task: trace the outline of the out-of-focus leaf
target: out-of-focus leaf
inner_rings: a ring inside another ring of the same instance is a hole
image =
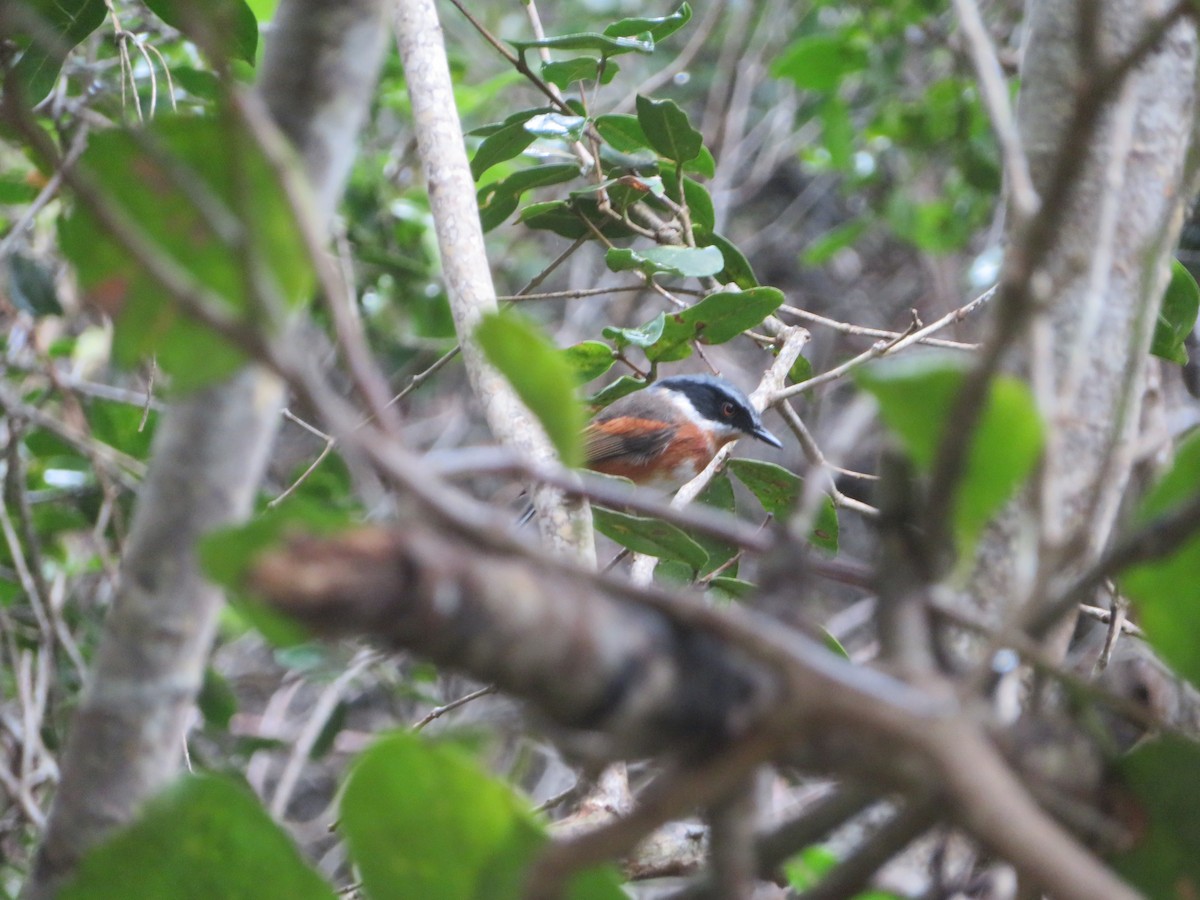
[[[576,466],[583,462],[581,433],[585,423],[583,408],[573,392],[576,381],[573,370],[563,355],[532,322],[510,311],[485,316],[475,330],[474,337],[488,359],[507,379],[523,402],[538,419],[566,466]]]
[[[856,41],[853,31],[849,29],[841,32],[825,32],[804,36],[792,42],[772,63],[770,71],[774,77],[790,79],[798,88],[819,91],[828,91],[837,87],[846,75],[864,69],[868,62],[866,50]]]
[[[969,557],[984,526],[1026,479],[1041,453],[1044,429],[1028,386],[1013,377],[998,376],[992,380],[985,408],[971,440],[966,465],[955,499],[954,528],[960,559]],[[968,366],[966,358],[937,353],[884,359],[857,372],[858,383],[877,398],[884,421],[901,440],[913,461],[926,471],[933,465],[940,441],[955,424],[947,420]]]
[[[272,821],[248,788],[227,779],[211,775],[187,775],[149,803],[135,822],[86,854],[75,877],[57,896],[62,900],[199,900],[243,897],[264,900],[334,900],[334,892],[302,859],[286,834]]]
[[[12,84],[20,87],[29,103],[35,105],[43,100],[53,89],[67,55],[77,45],[102,24],[106,13],[105,0],[25,0],[24,6],[29,13],[37,17],[46,30],[44,34],[39,33],[15,35],[17,45],[25,50],[11,71]]]
[[[854,219],[831,230],[815,240],[804,251],[801,257],[803,264],[813,266],[822,265],[834,257],[838,251],[853,244],[869,228],[869,222],[864,219]]]
[[[1172,260],[1172,274],[1161,304],[1152,341],[1150,353],[1181,365],[1187,365],[1188,357],[1184,341],[1195,327],[1200,304],[1200,287],[1189,271],[1177,260]]]
[[[673,246],[663,246],[636,250],[624,248],[613,248],[606,251],[605,259],[607,266],[614,272],[636,269],[648,274],[668,273],[685,277],[705,277],[716,274],[724,267],[724,261],[720,250],[715,247],[696,248]]]
[[[545,841],[545,834],[508,786],[483,772],[459,747],[430,744],[412,733],[400,733],[381,740],[362,755],[350,773],[341,801],[341,821],[353,859],[372,900],[521,900],[527,868]],[[622,900],[624,895],[611,869],[590,870],[575,877],[564,892],[567,900]]]
[[[51,315],[61,315],[63,311],[58,299],[52,275],[41,263],[19,252],[9,254],[6,261],[9,298],[16,307],[25,311],[36,317]]]
[[[228,57],[241,60],[251,66],[255,63],[258,41],[258,21],[254,13],[244,0],[155,0],[146,0],[146,5],[165,22],[196,41],[202,49],[210,49],[210,42],[216,42],[214,49]]]
[[[78,166],[96,183],[104,186],[106,199],[173,267],[213,294],[221,313],[249,318],[255,308],[250,285],[265,284],[273,288],[272,297],[292,307],[310,299],[314,278],[307,251],[290,206],[272,168],[253,140],[232,118],[161,118],[138,132],[113,129],[93,134]],[[113,356],[120,365],[134,366],[152,353],[176,390],[189,390],[230,375],[244,360],[241,351],[185,313],[85,204],[80,203],[60,226],[61,247],[77,269],[83,292],[92,303],[115,317]],[[248,255],[257,272],[253,279],[245,270]]]
[[[238,707],[236,696],[226,679],[211,666],[206,668],[203,683],[196,702],[206,724],[222,730],[228,730],[229,724]]]
[[[794,890],[802,892],[816,886],[821,880],[838,862],[838,857],[833,851],[821,845],[812,845],[804,849],[798,854],[783,864],[783,870],[789,884]]]
[[[1118,578],[1122,591],[1135,600],[1139,622],[1153,647],[1176,672],[1200,687],[1200,589],[1200,534],[1187,540],[1172,556],[1132,567]],[[1147,494],[1140,505],[1134,526],[1144,526],[1193,498],[1200,492],[1200,435],[1193,434],[1179,446],[1171,468]]]
[[[658,558],[683,562],[697,572],[702,571],[708,562],[708,555],[702,547],[676,526],[656,519],[641,517],[595,507],[593,511],[594,524],[596,529],[619,544],[631,550]]]
[[[1133,833],[1133,846],[1115,857],[1116,870],[1146,897],[1183,899],[1200,895],[1200,856],[1197,852],[1196,836],[1200,833],[1200,809],[1194,801],[1200,794],[1200,748],[1195,743],[1175,737],[1166,737],[1139,747],[1119,762],[1117,768],[1124,790],[1118,806],[1118,815]]]
[[[681,164],[696,158],[703,147],[703,138],[700,132],[692,127],[687,116],[680,107],[671,100],[655,101],[639,95],[636,101],[638,121],[651,145],[655,150],[667,158]]]

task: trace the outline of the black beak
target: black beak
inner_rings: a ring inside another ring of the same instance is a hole
[[[759,422],[755,427],[751,434],[758,439],[768,444],[777,448],[782,448],[782,442]]]

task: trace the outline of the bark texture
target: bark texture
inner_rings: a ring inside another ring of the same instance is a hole
[[[62,779],[24,896],[30,900],[52,897],[88,849],[135,815],[142,803],[178,771],[187,725],[199,687],[223,595],[201,576],[196,555],[197,539],[210,530],[246,518],[279,421],[284,392],[278,378],[252,367],[229,381],[176,402],[163,417],[127,544],[118,595],[109,615],[87,693],[73,722],[62,764]],[[374,85],[385,36],[382,1],[364,0],[333,4],[316,0],[284,0],[264,60],[260,91],[274,118],[298,148],[313,189],[318,228],[326,228],[354,154],[356,136]]]
[[[1025,279],[1032,310],[1022,345],[1022,362],[1033,384],[1048,436],[1040,483],[982,544],[973,595],[983,608],[999,618],[1093,560],[1109,539],[1134,460],[1150,338],[1187,198],[1185,166],[1194,109],[1197,34],[1190,20],[1178,17],[1153,44],[1144,44],[1170,8],[1169,3],[1115,0],[1089,5],[1066,0],[1030,3],[1018,117],[1023,145],[1043,207],[1040,217],[1055,224],[1030,247],[1028,222],[1010,222],[1008,271]],[[1146,46],[1153,47],[1122,77],[1113,73]]]

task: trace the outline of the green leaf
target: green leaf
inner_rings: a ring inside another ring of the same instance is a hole
[[[721,251],[725,264],[724,268],[716,275],[717,280],[725,284],[731,283],[744,290],[758,287],[759,283],[748,260],[734,244],[722,235],[703,229],[696,229],[696,241],[699,246],[715,246]]]
[[[773,77],[790,79],[798,88],[818,91],[828,91],[837,87],[846,75],[866,68],[868,61],[866,50],[854,39],[854,32],[850,29],[833,33],[825,32],[805,36],[793,41],[771,65],[770,72]]]
[[[715,228],[715,209],[711,196],[705,187],[698,182],[685,176],[683,180],[683,196],[689,211],[689,215],[694,229],[710,232]],[[660,165],[668,195],[676,204],[681,203],[678,185],[677,168],[675,164],[665,163]]]
[[[710,179],[715,176],[715,161],[711,153],[707,147],[702,147],[699,155],[694,159],[689,161],[684,164],[684,171],[694,173]]]
[[[783,293],[774,288],[755,288],[745,291],[721,291],[711,294],[689,308],[666,316],[662,338],[647,350],[647,357],[654,362],[674,361],[685,358],[690,354],[690,343],[694,340],[713,345],[724,343],[759,324],[783,303]]]
[[[593,124],[600,136],[614,149],[623,153],[635,153],[641,150],[653,149],[636,116],[611,114],[600,116],[594,119]]]
[[[473,177],[477,182],[483,174],[494,165],[516,157],[536,140],[536,135],[525,128],[525,119],[515,122],[508,123],[486,137],[476,150],[470,164]],[[529,118],[538,113],[534,110],[530,110]]]
[[[790,886],[799,893],[808,890],[819,884],[823,877],[835,867],[838,861],[837,855],[830,849],[822,845],[813,845],[803,849],[800,853],[784,863],[783,870]]]
[[[522,55],[530,49],[544,48],[560,50],[583,51],[596,51],[606,58],[633,52],[648,54],[654,51],[654,40],[648,35],[633,37],[611,37],[597,33],[580,33],[557,36],[531,41],[508,41]]]
[[[757,587],[752,583],[735,577],[725,576],[717,576],[709,581],[710,588],[726,595],[732,600],[740,600],[754,591]]]
[[[812,242],[802,253],[801,260],[805,265],[814,266],[822,265],[830,260],[841,250],[855,243],[871,224],[866,219],[854,219],[827,232]]]
[[[661,313],[648,323],[636,328],[619,328],[611,326],[605,327],[602,331],[603,336],[615,342],[619,350],[631,345],[643,348],[650,347],[662,337],[665,325],[665,314]]]
[[[668,159],[683,163],[696,158],[703,148],[703,136],[691,126],[686,115],[674,102],[669,100],[655,101],[639,95],[636,102],[638,120],[645,135],[654,149]]]
[[[664,246],[639,250],[612,248],[606,252],[605,261],[610,270],[617,272],[636,269],[650,275],[664,273],[687,277],[704,277],[713,275],[723,268],[724,262],[720,249],[714,247],[696,248],[673,246]]]
[[[477,196],[480,208],[480,218],[485,232],[499,225],[516,210],[521,196],[527,191],[535,188],[570,181],[579,175],[578,166],[571,164],[556,164],[528,168],[517,172],[501,181],[489,183],[480,189]]]
[[[523,402],[538,419],[566,466],[577,466],[583,462],[582,433],[585,422],[583,407],[575,397],[574,388],[576,381],[573,369],[561,353],[532,322],[512,311],[484,316],[475,331],[474,338],[488,359],[507,379]]]
[[[255,898],[259,900],[335,900],[333,890],[304,862],[286,834],[270,818],[249,789],[226,778],[209,775],[186,776],[149,803],[134,822],[85,855],[75,878],[58,894],[59,900],[208,900],[212,898]]]
[[[797,384],[808,380],[813,376],[813,372],[811,364],[809,360],[803,356],[799,356],[789,371],[788,380],[792,383]]]
[[[45,40],[36,39],[32,34],[16,34],[15,38],[17,45],[26,49],[10,72],[14,83],[20,85],[30,105],[39,104],[53,89],[67,55],[78,44],[103,23],[106,13],[105,0],[26,0],[24,5],[30,14],[37,16],[48,31]]]
[[[571,84],[582,81],[591,81],[599,78],[601,84],[609,84],[620,69],[617,64],[604,58],[579,57],[559,62],[542,62],[541,71],[543,79],[564,90],[568,89]]]
[[[708,562],[708,555],[705,550],[684,532],[675,526],[659,520],[622,513],[597,507],[593,507],[593,518],[596,529],[617,543],[633,551],[667,560],[675,560],[686,564],[696,572],[702,571]]]
[[[1152,341],[1150,353],[1181,365],[1187,365],[1188,357],[1184,342],[1195,326],[1200,305],[1200,288],[1195,279],[1179,260],[1172,260],[1171,278],[1163,297]]]
[[[215,40],[228,42],[227,46],[216,48],[225,56],[240,60],[252,66],[255,62],[258,42],[258,19],[244,0],[152,0],[146,0],[146,5],[166,23],[197,42],[202,49],[209,49],[208,42]]]
[[[1200,749],[1194,742],[1175,737],[1165,737],[1139,747],[1117,763],[1118,774],[1130,796],[1123,796],[1117,808],[1126,811],[1125,824],[1134,834],[1133,846],[1117,855],[1114,863],[1118,873],[1147,898],[1185,898],[1200,895],[1200,856],[1197,852],[1197,836],[1200,832],[1200,815],[1195,799],[1200,793]]]
[[[229,724],[238,707],[236,695],[225,678],[209,665],[205,670],[203,683],[196,702],[206,724],[224,731],[228,730]]]
[[[410,733],[401,733],[383,739],[362,754],[349,775],[341,802],[341,822],[352,857],[372,900],[520,900],[527,867],[546,841],[545,834],[510,788],[488,775],[458,746],[431,744]],[[576,875],[565,893],[568,900],[622,900],[624,895],[612,870],[600,869]]]
[[[645,387],[645,381],[628,376],[622,376],[616,380],[588,398],[587,403],[592,409],[600,409],[619,399]]]
[[[675,13],[664,17],[648,18],[627,18],[614,23],[604,29],[604,34],[611,37],[630,37],[648,33],[655,42],[660,41],[682,28],[692,18],[692,10],[689,4],[684,2]]]
[[[956,493],[953,517],[960,558],[969,557],[984,526],[1025,480],[1040,456],[1044,430],[1032,395],[1023,381],[1000,375],[992,380],[985,406],[967,456],[966,467]],[[898,437],[917,466],[928,472],[947,431],[957,426],[947,420],[970,363],[963,357],[936,353],[885,359],[858,371],[857,382],[877,399],[883,420]]]
[[[1122,591],[1135,600],[1140,624],[1153,647],[1176,672],[1196,685],[1200,685],[1200,574],[1200,535],[1195,535],[1170,557],[1132,567],[1118,578]],[[1135,519],[1135,526],[1145,526],[1196,496],[1200,489],[1200,434],[1193,433],[1178,448],[1171,468],[1145,496]]]
[[[94,133],[78,165],[93,183],[104,186],[106,199],[170,264],[219,298],[224,314],[260,319],[250,285],[263,284],[290,308],[309,300],[315,279],[293,212],[273,171],[252,137],[227,117],[209,119],[161,117],[145,129],[137,132],[115,129]],[[94,305],[115,316],[113,355],[117,363],[130,368],[153,354],[176,390],[190,390],[228,376],[244,362],[242,352],[186,314],[82,202],[60,225],[60,244],[77,269],[81,287]],[[247,259],[256,272],[253,279],[247,271]],[[271,310],[280,318],[287,310]]]
[[[611,346],[599,341],[585,341],[568,348],[562,352],[568,364],[572,368],[577,384],[584,384],[606,373],[614,364],[614,356]]]
[[[728,470],[740,480],[755,496],[764,509],[778,521],[786,522],[803,492],[803,479],[777,464],[756,460],[730,459],[727,465]],[[838,550],[839,526],[836,510],[830,497],[825,494],[808,540],[820,549],[836,554]]]
[[[698,503],[733,514],[736,506],[733,486],[728,476],[722,473],[712,479],[707,487],[697,498]],[[689,534],[708,554],[708,564],[701,570],[700,575],[706,575],[728,562],[738,551],[738,547],[710,536],[697,533]],[[732,578],[738,574],[738,566],[736,562],[723,570],[723,574]]]
[[[62,315],[63,310],[59,302],[52,273],[41,263],[19,252],[12,252],[6,258],[8,297],[16,307],[36,317],[51,315]]]
[[[532,204],[521,211],[517,220],[536,230],[546,230],[572,240],[582,238],[595,239],[595,233],[583,220],[590,222],[597,232],[610,239],[632,237],[635,233],[622,222],[601,213],[595,200],[583,198],[573,198],[569,201],[554,201]]]
[[[533,116],[524,123],[523,127],[532,134],[538,137],[573,142],[581,140],[587,121],[583,116],[571,116],[553,112],[549,112]]]
[[[822,105],[820,115],[822,126],[823,144],[830,156],[830,161],[834,167],[844,172],[851,171],[854,146],[855,130],[847,105],[835,94],[830,94]]]

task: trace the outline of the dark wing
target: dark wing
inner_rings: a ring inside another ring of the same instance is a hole
[[[666,448],[677,429],[675,425],[655,420],[641,419],[630,416],[615,416],[598,421],[587,428],[584,433],[586,465],[593,468],[610,460],[621,459],[633,464],[646,463],[658,455]]]

